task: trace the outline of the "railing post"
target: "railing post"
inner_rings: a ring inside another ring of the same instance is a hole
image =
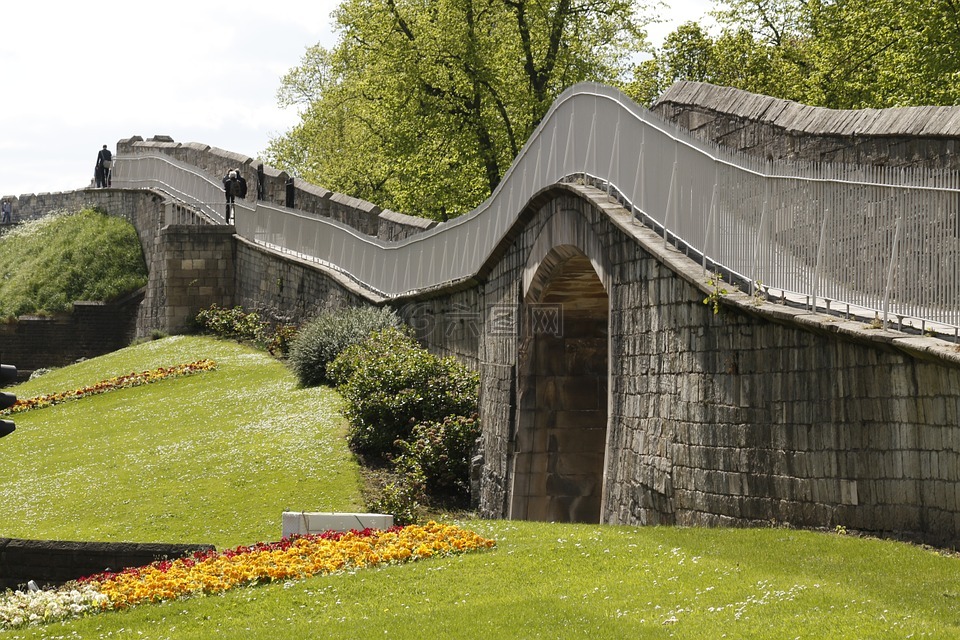
[[[764,195],[761,208],[761,213],[754,245],[752,270],[753,274],[750,278],[750,295],[753,296],[756,290],[756,283],[758,280],[759,270],[759,258],[760,246],[763,234],[767,214],[769,195],[769,179],[764,178]],[[823,242],[822,233],[821,234],[821,243]]]
[[[898,259],[899,239],[901,231],[901,226],[903,218],[902,211],[896,222],[893,244],[884,293],[883,304],[883,329],[886,330],[888,325],[889,301],[891,293],[894,274]]]
[[[663,228],[664,248],[668,247],[668,225],[670,218],[671,207],[675,205],[674,192],[677,172],[679,144],[675,142],[675,158],[673,163],[667,201],[666,206],[666,210],[664,216]]]
[[[707,271],[707,254],[711,232],[713,228],[713,223],[716,210],[716,203],[718,192],[718,184],[719,164],[714,162],[715,171],[714,176],[714,182],[712,190],[710,209],[707,220],[707,224],[704,236],[704,245],[702,253],[702,264],[704,275]]]
[[[610,161],[607,174],[606,192],[609,197],[611,194],[612,177],[614,174],[614,168],[615,160],[617,165],[616,168],[619,169],[619,150],[620,128],[620,113],[618,109],[613,142]]]
[[[810,307],[810,311],[815,311],[819,292],[819,285],[822,261],[825,244],[825,235],[830,213],[829,207],[824,209],[824,217],[821,229],[816,261],[815,265],[813,283],[812,301]]]
[[[641,128],[641,138],[640,149],[637,168],[637,173],[634,184],[634,190],[633,199],[635,211],[633,217],[636,222],[636,214],[638,210],[642,216],[646,210],[643,201],[646,197],[645,182],[645,174],[644,170],[645,164],[645,159],[646,125]]]

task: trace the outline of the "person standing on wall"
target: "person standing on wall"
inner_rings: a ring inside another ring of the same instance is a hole
[[[245,199],[247,192],[247,183],[240,169],[236,167],[235,172],[236,176],[235,191],[235,196],[240,199]]]
[[[230,224],[231,217],[234,201],[234,195],[235,189],[234,185],[237,175],[235,170],[229,170],[222,179],[226,199],[225,220],[225,224]]]
[[[111,182],[112,154],[105,143],[97,156],[97,165],[96,177],[99,178],[98,187],[109,187]]]
[[[225,220],[226,224],[231,224],[231,219],[235,224],[235,200],[238,198],[242,200],[246,196],[247,186],[246,181],[239,168],[230,170],[222,179],[226,200],[226,209]]]

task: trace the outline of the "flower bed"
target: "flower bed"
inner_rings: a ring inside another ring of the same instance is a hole
[[[198,594],[212,594],[236,587],[278,580],[299,579],[382,564],[401,563],[438,555],[451,555],[495,546],[495,541],[458,527],[431,522],[421,526],[394,527],[386,530],[365,529],[361,531],[331,532],[317,535],[293,536],[271,543],[262,543],[223,551],[199,552],[187,558],[161,561],[115,573],[96,574],[56,590],[20,593],[9,591],[0,597],[0,629],[11,628],[152,602],[157,602]]]
[[[70,391],[60,393],[43,395],[25,399],[18,399],[14,405],[0,412],[0,415],[16,413],[50,406],[92,395],[100,394],[119,389],[144,385],[175,377],[190,375],[204,371],[215,370],[217,366],[213,360],[203,359],[191,363],[159,368],[138,373],[132,373],[100,381],[93,385]]]

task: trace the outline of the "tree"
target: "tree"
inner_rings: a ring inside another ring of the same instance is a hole
[[[652,86],[662,92],[674,80],[699,80],[829,108],[848,109],[922,105],[952,105],[960,102],[960,2],[953,0],[725,0],[714,14],[720,26],[720,34],[713,38],[696,25],[684,24],[666,38],[663,47],[654,53],[653,63],[638,67],[630,95],[649,104]]]
[[[267,154],[272,163],[312,182],[407,213],[442,219],[469,211],[491,193],[554,99],[567,86],[587,79],[616,84],[627,81],[631,57],[644,45],[643,22],[629,0],[559,0],[551,3],[523,0],[346,0],[334,14],[340,38],[334,48],[310,47],[299,65],[284,77],[279,97],[281,104],[302,107],[301,123],[271,142]]]

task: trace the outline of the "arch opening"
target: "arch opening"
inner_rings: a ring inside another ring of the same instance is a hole
[[[517,423],[510,505],[510,518],[543,521],[599,523],[601,517],[608,416],[608,339],[609,297],[591,262],[581,250],[570,244],[553,248],[540,264],[522,305],[519,362],[517,382]]]

